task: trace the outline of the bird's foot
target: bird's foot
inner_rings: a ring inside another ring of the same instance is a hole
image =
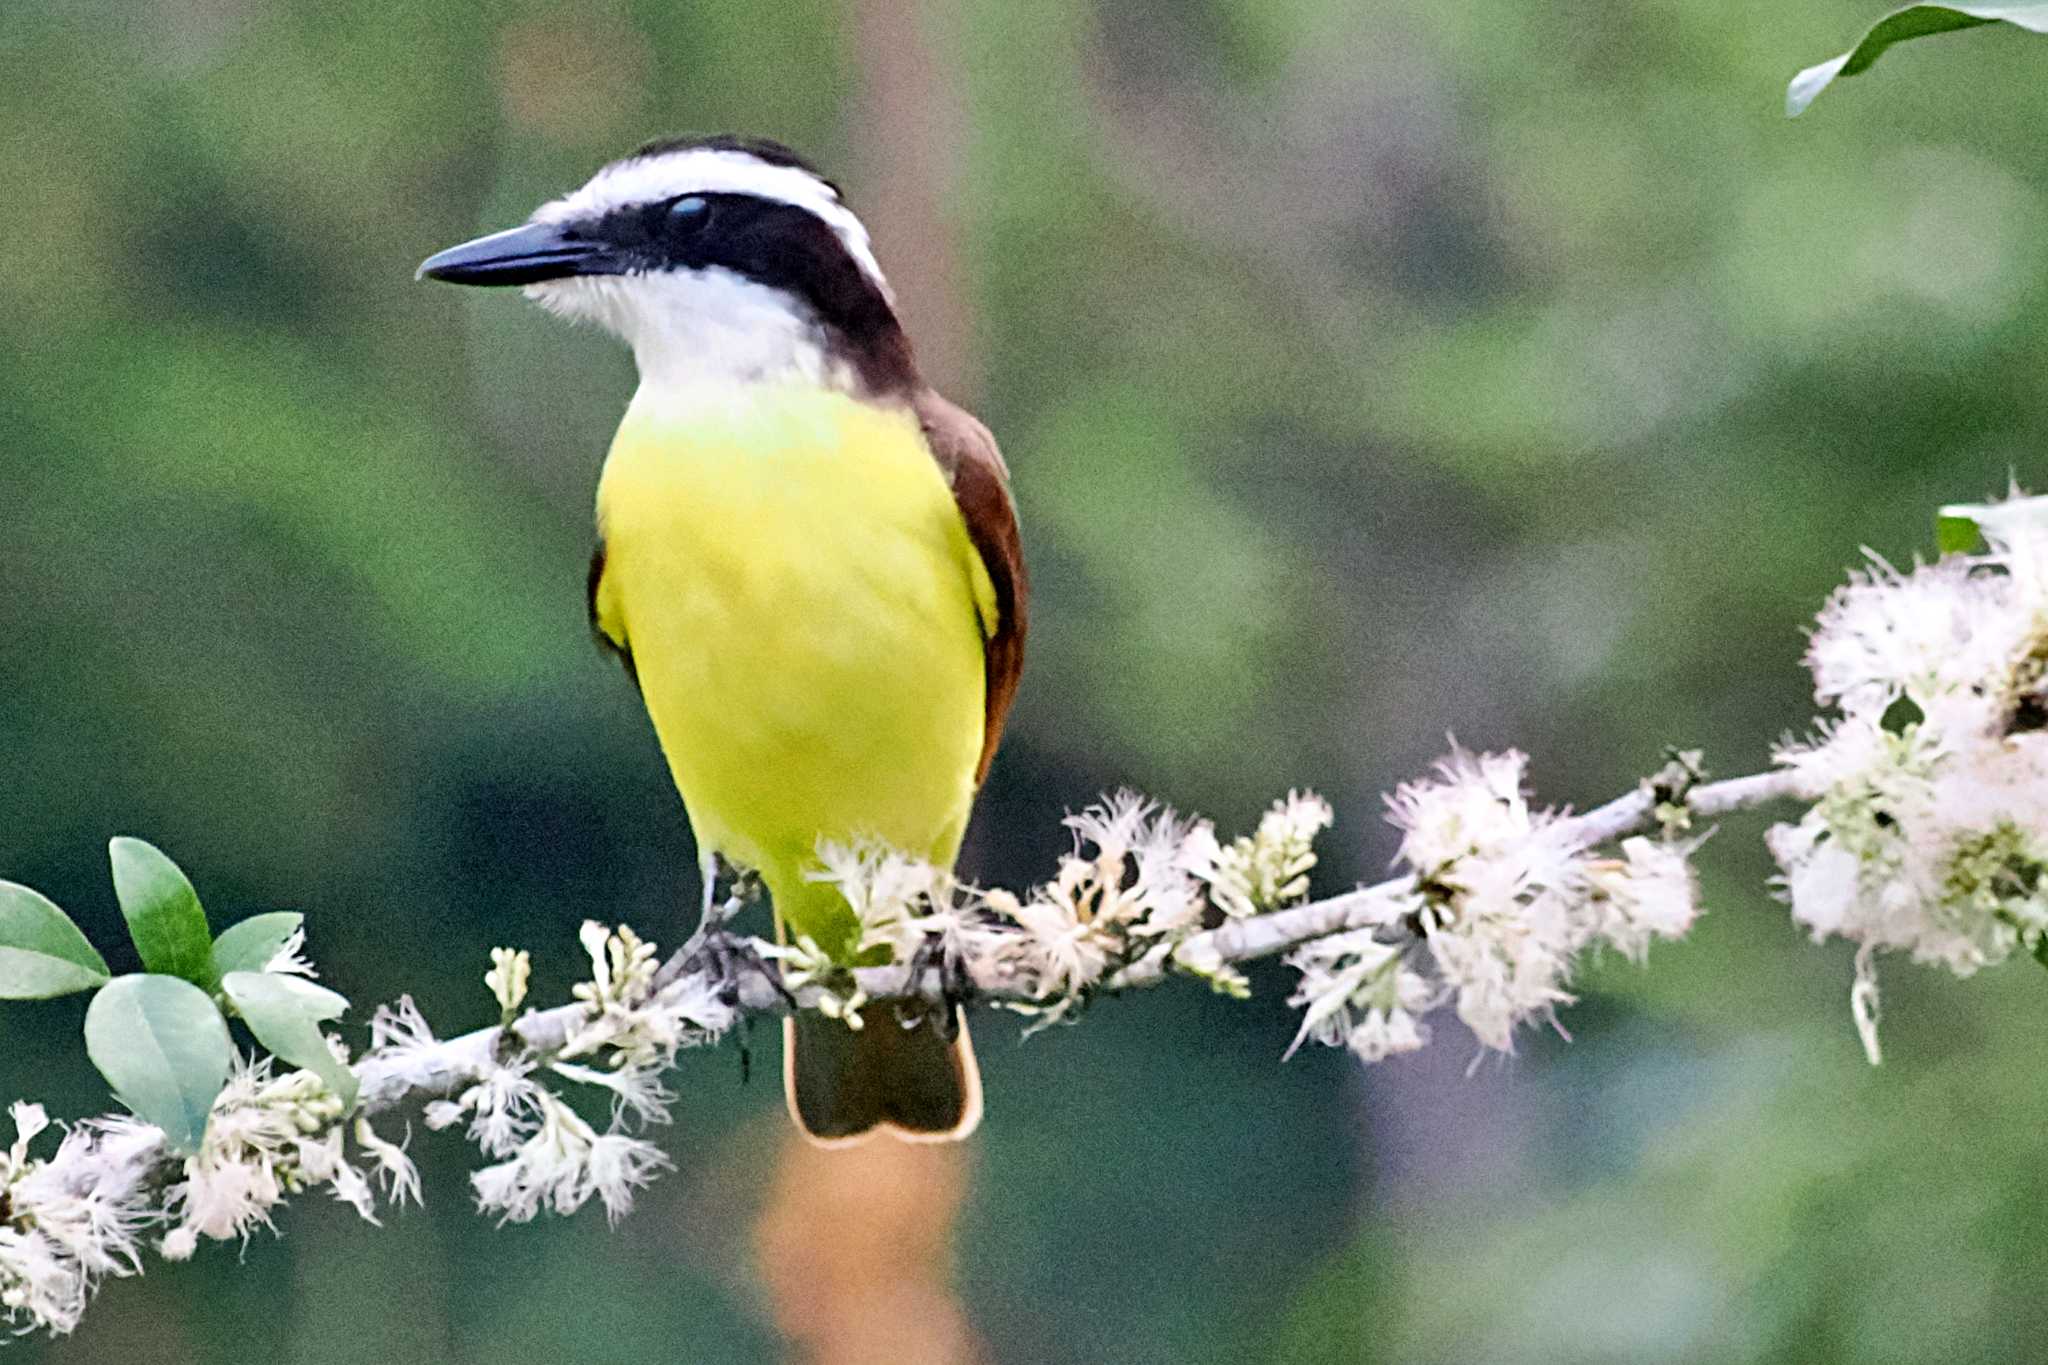
[[[739,949],[743,940],[728,928],[740,913],[766,895],[758,875],[714,853],[705,858],[702,865],[703,891],[698,928],[668,960],[654,978],[657,990],[692,972],[709,969],[720,986],[720,998],[730,1005],[737,1003],[739,987],[736,964],[743,959]]]
[[[719,998],[727,1006],[736,1008],[740,1005],[744,983],[750,975],[759,977],[772,987],[789,1008],[796,1008],[796,1000],[783,981],[779,967],[768,960],[753,937],[733,932],[720,924],[708,924],[699,931],[695,942],[694,959],[708,970]]]
[[[735,864],[721,854],[713,853],[706,861],[704,869],[704,895],[700,931],[713,925],[723,926],[765,896],[765,889],[758,874],[752,869]]]
[[[947,1041],[952,1041],[959,1033],[961,1010],[973,999],[975,987],[961,956],[936,939],[927,939],[913,954],[910,960],[910,983],[914,989],[921,985],[926,975],[935,970],[939,976],[941,1003],[927,1010],[901,1010],[905,1027],[916,1027],[927,1016],[934,1017],[934,1025]]]

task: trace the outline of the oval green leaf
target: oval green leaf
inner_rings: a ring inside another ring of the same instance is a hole
[[[1915,4],[1893,11],[1876,22],[1850,51],[1801,71],[1789,83],[1786,99],[1787,115],[1797,117],[1834,79],[1856,75],[1869,68],[1891,45],[1912,39],[2000,22],[2037,34],[2048,34],[2048,2],[2003,5]]]
[[[211,937],[197,894],[189,880],[173,861],[154,846],[139,839],[122,837],[111,840],[109,850],[117,899],[147,972],[179,977],[209,991],[216,987],[219,976],[212,966]]]
[[[283,945],[302,924],[304,915],[296,912],[272,912],[256,915],[241,921],[225,930],[213,944],[212,955],[214,969],[224,977],[230,973],[264,971]]]
[[[352,1071],[338,1060],[323,1038],[319,1022],[339,1017],[349,1005],[344,996],[299,977],[275,973],[236,971],[223,976],[222,989],[260,1043],[280,1059],[316,1074],[350,1108],[357,1097],[357,1081]]]
[[[104,984],[111,976],[104,961],[71,919],[56,905],[31,888],[10,882],[0,882],[0,998],[38,999],[55,997]]]
[[[228,1078],[232,1051],[225,1020],[208,995],[189,981],[161,974],[136,975],[117,977],[97,993],[88,1009],[84,1030],[88,1053],[119,1099],[141,1118],[163,1129],[172,1148],[188,1156],[198,1150],[212,1105]]]

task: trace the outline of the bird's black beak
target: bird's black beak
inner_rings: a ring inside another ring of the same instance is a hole
[[[578,238],[561,225],[534,223],[462,243],[429,257],[417,268],[416,279],[429,278],[446,282],[484,286],[520,286],[577,275],[616,274],[620,269],[610,248],[600,242]]]

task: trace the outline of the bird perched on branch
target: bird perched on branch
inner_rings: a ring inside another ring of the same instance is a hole
[[[813,878],[819,842],[872,839],[946,867],[955,858],[1020,678],[1028,591],[1006,468],[986,427],[923,383],[865,229],[831,183],[785,147],[765,140],[716,137],[657,141],[601,169],[583,188],[539,208],[525,225],[456,246],[424,261],[420,275],[457,284],[515,286],[551,312],[600,324],[632,347],[641,381],[611,446],[596,497],[599,540],[589,575],[591,623],[636,679],[704,856],[706,911],[711,914],[719,860],[759,874],[781,926],[845,963],[859,950],[860,922],[836,887]],[[784,1072],[791,1112],[807,1134],[829,1143],[885,1129],[925,1141],[966,1137],[981,1116],[981,1081],[959,1015],[909,1023],[874,1010],[861,1030],[811,1014],[786,1021]]]

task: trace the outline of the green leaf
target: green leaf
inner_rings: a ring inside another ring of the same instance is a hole
[[[195,890],[178,866],[157,848],[141,840],[123,837],[112,840],[109,848],[116,893],[133,940],[148,972],[180,977],[210,992],[218,984],[218,975],[212,964],[211,936]]]
[[[238,971],[223,976],[222,988],[258,1040],[278,1058],[314,1073],[349,1106],[354,1106],[358,1084],[351,1070],[337,1059],[326,1043],[318,1026],[321,1021],[339,1017],[349,1005],[345,997],[300,977],[275,973]]]
[[[1856,75],[1869,68],[1891,45],[1912,39],[1994,23],[2003,22],[2032,33],[2048,34],[2048,2],[2002,5],[1913,4],[1894,11],[1877,21],[1849,52],[1801,71],[1789,83],[1786,100],[1787,115],[1795,118],[1836,78]]]
[[[231,1049],[227,1026],[218,1008],[204,991],[184,979],[157,974],[116,977],[95,996],[87,1012],[84,1031],[89,1056],[122,1101],[141,1118],[163,1129],[172,1147],[186,1156],[196,1152],[204,1135],[208,1115],[230,1072]]]
[[[0,998],[39,999],[64,995],[105,983],[111,975],[103,959],[69,917],[51,901],[26,886],[0,880]]]
[[[2018,534],[2048,530],[2048,496],[2015,496],[2000,501],[1981,504],[1953,504],[1940,507],[1936,523],[1937,546],[1941,554],[1980,552],[1988,540],[2010,545]]]
[[[1971,516],[1951,514],[1957,509],[1945,509],[1936,517],[1936,536],[1937,550],[1940,555],[1975,553],[1983,545],[1977,522]]]
[[[252,916],[228,928],[215,941],[211,950],[214,969],[224,977],[229,973],[263,971],[284,944],[303,922],[303,915],[295,912],[272,912]]]

